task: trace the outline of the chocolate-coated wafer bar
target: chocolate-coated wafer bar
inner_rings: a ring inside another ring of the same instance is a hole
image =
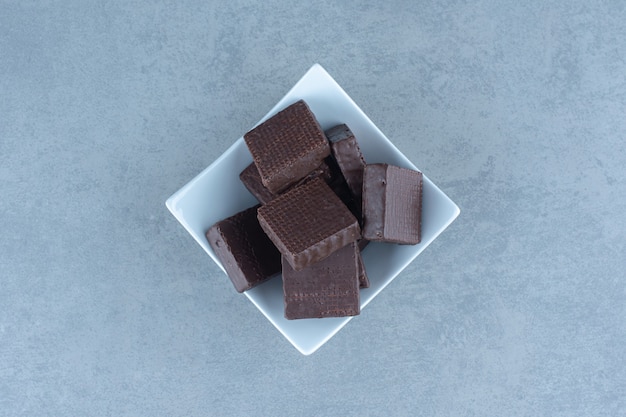
[[[369,241],[363,238],[362,238],[357,241],[357,245],[359,249],[359,253],[360,261],[359,266],[360,270],[359,274],[360,288],[369,288],[370,285],[369,278],[366,271],[365,266],[362,259],[361,253],[369,243]]]
[[[364,170],[363,189],[363,238],[373,241],[379,241],[403,244],[418,244],[421,239],[422,180],[422,172],[385,164],[368,164]]]
[[[283,275],[283,285],[285,305],[285,317],[290,320],[295,319],[352,316],[360,314],[359,284],[357,271],[358,251],[357,245],[353,242],[334,252],[330,256],[299,271],[294,270],[284,256],[282,261]]]
[[[300,100],[279,112],[244,135],[244,139],[252,156],[261,178],[263,185],[273,193],[278,193],[305,176],[319,165],[330,153],[328,141],[314,115],[304,101]]]
[[[358,248],[357,264],[358,277],[359,283],[359,287],[362,288],[369,288],[370,284],[368,276],[366,272],[365,268],[360,251]],[[357,246],[358,247],[358,243]]]
[[[206,236],[215,253],[220,260],[237,291],[242,292],[254,287],[280,272],[281,268],[281,255],[272,242],[259,225],[257,217],[257,210],[259,206],[255,206],[238,213],[215,224],[207,231]]]
[[[277,197],[279,194],[273,193],[263,185],[260,175],[256,166],[253,162],[244,169],[240,174],[240,179],[244,185],[257,199],[261,204],[265,204]],[[288,187],[288,189],[303,183],[318,176],[324,179],[326,183],[330,184],[333,183],[340,174],[337,167],[337,172],[333,171],[327,162],[330,162],[330,155],[316,168],[310,172],[303,178],[293,185]]]
[[[323,161],[328,167],[330,176],[326,178],[326,182],[335,193],[348,208],[358,220],[360,227],[362,223],[361,202],[357,203],[355,197],[347,183],[336,160],[332,154]]]
[[[240,174],[240,179],[244,185],[250,192],[261,204],[265,204],[275,198],[276,195],[267,189],[262,183],[260,175],[256,166],[253,162],[244,169]]]
[[[331,152],[337,162],[343,176],[351,191],[358,206],[361,207],[361,201],[363,177],[363,173],[365,166],[365,161],[361,152],[358,144],[354,135],[347,125],[341,124],[329,129],[325,133],[330,142]]]
[[[292,189],[259,208],[258,217],[260,225],[282,254],[295,270],[300,270],[326,257],[336,250],[360,238],[360,228],[355,217],[322,179],[316,178]]]
[[[353,194],[344,179],[343,175],[339,174],[338,179],[333,182],[329,185],[335,193],[348,208],[358,220],[360,227],[362,223],[362,219],[361,206],[357,203],[355,198]]]

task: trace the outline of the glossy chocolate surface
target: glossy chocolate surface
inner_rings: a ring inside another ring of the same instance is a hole
[[[360,238],[360,228],[357,220],[345,205],[322,179],[316,178],[304,184],[294,188],[276,198],[267,204],[259,208],[258,215],[260,225],[294,269],[299,270],[326,257],[336,250]]]
[[[223,265],[236,290],[242,292],[254,287],[280,272],[281,268],[281,257],[279,252],[260,226],[257,217],[257,205],[216,223],[206,232],[206,236],[211,246]]]
[[[360,313],[359,281],[358,276],[358,248],[355,241],[334,252],[328,257],[299,271],[294,270],[288,261],[283,257],[282,265],[283,271],[283,285],[285,305],[285,318],[292,319],[354,316]]]
[[[422,172],[385,164],[369,164],[364,171],[363,194],[363,237],[368,240],[404,244],[418,244],[421,239],[422,178]]]
[[[330,148],[326,137],[314,115],[302,99],[286,108],[245,134],[244,139],[260,175],[263,185],[273,193],[278,193],[298,181],[321,164],[324,158],[330,154]]]
[[[362,154],[356,139],[354,135],[347,125],[342,124],[329,129],[325,133],[330,142],[331,152],[336,161],[341,172],[350,190],[354,197],[357,206],[361,207],[363,177],[363,173],[365,166],[365,161]]]

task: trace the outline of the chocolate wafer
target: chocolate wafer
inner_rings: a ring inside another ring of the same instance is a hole
[[[330,153],[329,144],[318,122],[308,106],[303,100],[299,100],[278,113],[245,134],[244,139],[252,156],[261,178],[263,185],[273,193],[278,193],[305,176],[319,165]]]
[[[370,286],[369,278],[366,271],[361,254],[361,250],[358,248],[357,259],[357,267],[359,286],[361,288],[369,288]],[[360,246],[357,242],[357,248]]]
[[[285,317],[290,320],[295,319],[354,316],[360,313],[359,283],[358,278],[358,250],[357,245],[353,242],[334,252],[326,258],[299,271],[294,270],[284,256],[282,260],[283,276],[283,286],[285,305]]]
[[[253,162],[244,169],[240,174],[240,180],[248,190],[261,204],[265,204],[275,198],[276,195],[267,189],[262,183],[260,175],[256,166]]]
[[[206,232],[206,236],[215,253],[220,260],[237,291],[242,292],[254,287],[280,272],[281,268],[281,256],[279,252],[260,226],[257,217],[257,210],[259,206],[255,206],[238,213],[215,224]]]
[[[416,244],[421,241],[422,182],[423,178],[421,172],[385,164],[370,164],[365,167],[363,183],[363,238],[373,241],[379,241],[403,244]]]
[[[261,204],[265,204],[277,197],[279,194],[273,193],[263,185],[259,172],[256,166],[253,162],[244,169],[240,174],[240,179],[244,185],[250,192]],[[329,164],[331,156],[329,156],[316,168],[310,172],[303,178],[293,185],[288,187],[287,190],[293,187],[301,184],[309,180],[320,176],[327,184],[331,184],[337,181],[337,177],[341,176],[337,168],[336,173]]]
[[[286,192],[258,209],[258,217],[260,225],[282,254],[295,270],[299,270],[324,258],[336,250],[360,238],[360,228],[355,217],[322,179],[316,178]]]
[[[366,164],[356,139],[354,135],[347,125],[341,124],[329,129],[325,133],[330,142],[331,151],[348,186],[354,197],[357,206],[361,207],[363,176],[363,172]]]

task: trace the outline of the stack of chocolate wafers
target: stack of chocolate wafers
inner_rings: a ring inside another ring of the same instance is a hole
[[[370,286],[360,253],[370,240],[400,244],[415,244],[420,243],[422,186],[422,172],[385,164],[366,164],[354,135],[344,123],[324,132],[306,102],[299,100],[245,134],[244,138],[254,162],[241,172],[240,179],[260,204],[216,223],[206,233],[208,241],[222,263],[236,290],[242,292],[259,285],[282,272],[286,319],[293,319],[352,316],[360,313],[359,289]]]

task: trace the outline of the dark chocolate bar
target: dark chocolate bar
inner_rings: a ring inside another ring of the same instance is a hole
[[[325,133],[330,142],[331,151],[348,186],[354,197],[357,206],[361,207],[363,177],[363,173],[365,166],[365,161],[361,152],[358,144],[354,135],[347,125],[341,124],[326,131]]]
[[[255,206],[216,223],[207,231],[206,236],[215,253],[220,260],[237,291],[242,292],[254,287],[280,272],[281,268],[281,256],[279,252],[260,226],[257,217],[257,210],[259,206]]]
[[[360,227],[355,217],[322,179],[316,178],[284,193],[265,205],[260,207],[258,211],[258,217],[260,225],[279,250],[295,270],[299,270],[324,258],[336,250],[360,238]]]
[[[263,185],[273,193],[278,193],[305,176],[321,164],[322,160],[330,154],[330,148],[326,137],[314,115],[304,101],[300,100],[279,112],[244,135],[244,139],[252,155],[255,164],[259,172]]]
[[[403,244],[418,244],[421,239],[422,186],[423,180],[421,172],[385,164],[370,164],[364,169],[363,192],[363,238],[373,241],[379,241]]]
[[[353,242],[334,252],[328,257],[299,271],[294,270],[284,256],[282,261],[283,275],[283,285],[285,305],[285,317],[290,320],[295,319],[354,316],[360,314],[360,305],[358,272],[358,246]]]

